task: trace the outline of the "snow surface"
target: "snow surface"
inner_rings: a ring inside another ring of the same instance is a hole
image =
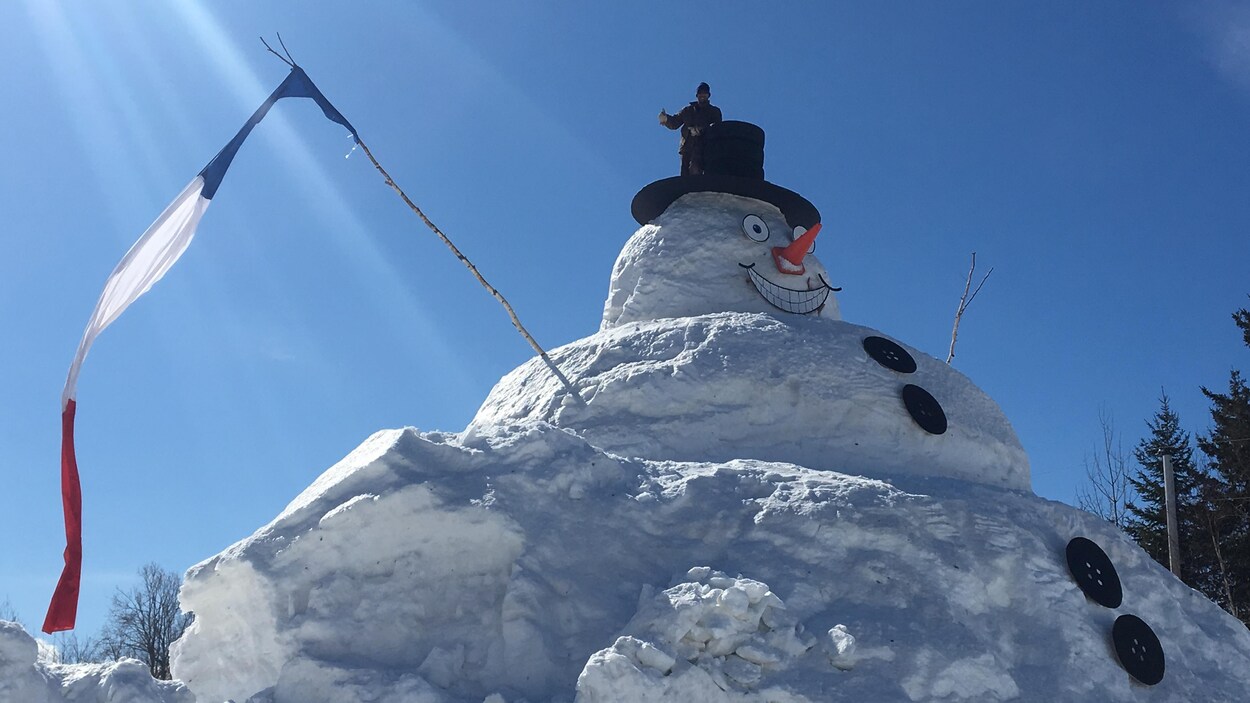
[[[616,264],[600,332],[551,352],[584,400],[576,401],[534,360],[502,378],[463,433],[382,430],[320,476],[270,524],[189,571],[180,598],[196,621],[174,648],[173,671],[186,687],[142,680],[132,663],[93,668],[55,667],[39,662],[32,639],[17,627],[0,624],[0,701],[176,701],[274,703],[476,703],[652,701],[783,703],[830,701],[1242,701],[1250,684],[1250,630],[1173,577],[1119,531],[1088,513],[1032,495],[1025,453],[999,407],[960,373],[914,349],[918,371],[901,375],[870,360],[861,343],[873,329],[839,321],[834,298],[810,316],[783,313],[769,306],[739,263],[776,277],[770,246],[748,241],[739,224],[747,213],[784,228],[772,206],[736,196],[693,193],[633,235]],[[1118,663],[1109,635],[1116,616],[1140,616],[1157,632],[1166,653],[1167,675],[1154,688],[1135,683]],[[1120,572],[1125,602],[1114,611],[1086,599],[1067,571],[1064,546],[1077,535],[1100,543]],[[945,435],[929,435],[911,420],[898,396],[903,383],[919,384],[940,401],[950,421]],[[823,274],[819,261],[808,255],[806,271]]]

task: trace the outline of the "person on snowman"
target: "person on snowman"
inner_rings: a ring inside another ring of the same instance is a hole
[[[682,158],[680,176],[703,174],[702,149],[702,132],[709,126],[722,120],[721,110],[710,103],[710,86],[704,81],[696,87],[696,99],[675,115],[669,115],[663,108],[659,114],[659,123],[671,130],[681,129],[681,137],[679,152]]]

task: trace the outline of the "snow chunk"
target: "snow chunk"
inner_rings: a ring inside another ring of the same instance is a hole
[[[832,664],[837,668],[844,671],[852,669],[855,663],[856,641],[854,637],[848,630],[845,625],[839,624],[828,631],[829,645],[828,653]]]
[[[623,692],[654,689],[656,675],[683,677],[682,689],[702,689],[697,700],[730,700],[725,693],[745,694],[756,690],[765,678],[785,671],[792,659],[799,657],[815,644],[797,625],[776,630],[764,623],[764,612],[785,607],[761,581],[732,577],[708,567],[695,567],[686,573],[697,580],[677,584],[645,602],[625,630],[634,634],[620,637],[609,649],[592,655],[578,680],[578,702],[608,700],[614,690],[621,700],[633,700]],[[705,675],[686,674],[692,665]]]

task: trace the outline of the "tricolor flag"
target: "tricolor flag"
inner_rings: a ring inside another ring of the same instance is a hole
[[[289,75],[258,109],[233,138],[182,191],[128,251],[109,277],[87,326],[70,368],[62,396],[62,423],[61,480],[67,544],[64,554],[65,565],[48,610],[43,629],[47,633],[73,629],[76,619],[82,560],[82,510],[81,491],[73,438],[77,379],[83,362],[96,337],[167,272],[189,246],[199,222],[216,192],[232,160],[243,142],[276,101],[288,97],[311,98],[319,105],[327,118],[346,127],[360,144],[356,129],[327,100],[301,68],[293,66]]]

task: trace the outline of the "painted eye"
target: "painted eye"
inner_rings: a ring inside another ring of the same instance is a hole
[[[758,242],[763,242],[767,240],[769,236],[769,228],[762,218],[757,215],[751,214],[745,217],[742,224],[743,231],[751,239]]]
[[[807,232],[807,228],[800,226],[796,226],[793,231],[792,242],[798,239]],[[806,253],[810,254],[814,253],[815,247],[815,239],[812,243]]]

